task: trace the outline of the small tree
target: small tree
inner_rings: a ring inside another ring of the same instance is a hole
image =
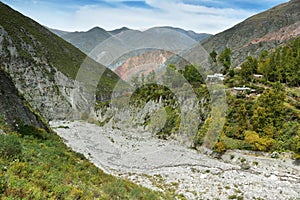
[[[230,48],[225,48],[220,54],[218,57],[218,60],[220,64],[224,67],[224,74],[226,74],[230,68],[231,66],[231,55],[232,53]]]
[[[210,57],[214,63],[217,63],[217,53],[214,49],[210,54]]]
[[[245,62],[241,65],[241,69],[240,72],[241,76],[244,81],[251,81],[253,78],[253,74],[256,73],[257,73],[258,63],[257,59],[254,58],[250,56],[248,56],[246,62]]]

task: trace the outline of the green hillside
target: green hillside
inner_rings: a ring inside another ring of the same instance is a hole
[[[174,196],[151,191],[125,180],[119,179],[107,174],[89,162],[82,154],[76,153],[66,146],[58,136],[52,133],[47,133],[42,129],[26,126],[17,133],[11,131],[4,125],[3,118],[0,118],[0,130],[4,130],[7,134],[6,135],[0,134],[0,199],[4,200],[31,199],[101,199],[144,200],[167,199],[174,199]]]
[[[226,90],[226,95],[228,107],[225,125],[214,147],[215,152],[223,153],[228,149],[241,149],[271,152],[275,151],[282,152],[295,152],[295,158],[300,158],[300,91],[299,87],[300,83],[300,36],[284,45],[278,47],[274,50],[269,51],[265,50],[261,55],[257,57],[248,56],[239,69],[235,69],[231,64],[231,53],[230,49],[225,50],[226,54],[215,55],[215,61],[219,64],[226,65],[224,82]],[[143,106],[150,100],[158,101],[161,98],[167,111],[168,116],[167,121],[163,129],[157,133],[158,137],[166,139],[173,134],[177,134],[181,121],[180,111],[176,102],[177,100],[169,89],[156,85],[146,85],[137,89],[131,98],[131,102],[137,106]],[[212,119],[209,114],[209,94],[200,74],[197,73],[193,66],[187,66],[182,70],[177,70],[173,64],[167,68],[173,68],[183,75],[192,86],[200,103],[207,102],[200,109],[201,116],[205,121],[204,123],[200,122],[198,133],[194,136],[193,147],[197,148],[202,145],[210,123]],[[151,79],[151,74],[144,79],[146,80]],[[149,125],[147,120],[145,126]],[[173,85],[173,87],[181,87],[179,86]]]
[[[300,154],[300,92],[299,88],[300,82],[300,37],[290,41],[285,45],[277,47],[274,51],[265,51],[258,57],[248,56],[246,61],[242,64],[240,69],[231,70],[226,74],[225,84],[227,87],[227,102],[229,106],[227,113],[225,126],[218,142],[214,148],[221,153],[227,149],[246,149],[262,151],[292,151],[296,153],[296,158],[299,158]],[[249,88],[243,91],[237,88]],[[200,130],[199,135],[204,135]],[[200,142],[198,138],[195,142]],[[205,122],[209,123],[209,119]],[[263,76],[256,76],[258,74]]]

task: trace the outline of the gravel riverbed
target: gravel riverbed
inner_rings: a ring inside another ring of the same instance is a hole
[[[236,198],[245,199],[300,199],[300,164],[291,159],[282,157],[278,159],[274,159],[267,155],[252,155],[248,152],[240,151],[228,151],[221,158],[217,159],[181,145],[173,140],[160,140],[154,137],[150,133],[140,129],[119,130],[106,127],[101,127],[81,121],[68,122],[64,121],[50,122],[50,124],[60,137],[64,139],[66,144],[74,150],[83,154],[92,162],[107,173],[131,180],[136,183],[155,190],[164,191],[172,191],[183,195],[188,199],[232,199]]]

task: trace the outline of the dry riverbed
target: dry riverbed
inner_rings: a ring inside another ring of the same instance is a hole
[[[121,130],[98,126],[84,122],[77,121],[73,122],[61,122],[51,122],[51,125],[57,133],[65,140],[66,144],[76,151],[84,154],[94,164],[108,173],[125,178],[149,188],[161,191],[170,191],[182,194],[188,199],[273,199],[300,199],[300,165],[291,159],[287,158],[274,159],[267,156],[256,156],[240,151],[229,151],[223,155],[221,159],[216,159],[188,148],[180,145],[175,141],[168,141],[162,140],[152,137],[151,133],[146,132],[141,129],[129,130]]]

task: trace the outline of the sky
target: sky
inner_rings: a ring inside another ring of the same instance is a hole
[[[289,0],[2,0],[2,2],[17,10],[23,14],[48,27],[68,31],[86,31],[96,26],[109,30],[125,27],[141,30],[156,26],[172,26],[194,31],[200,33],[206,33],[215,34],[229,28],[255,14]]]

